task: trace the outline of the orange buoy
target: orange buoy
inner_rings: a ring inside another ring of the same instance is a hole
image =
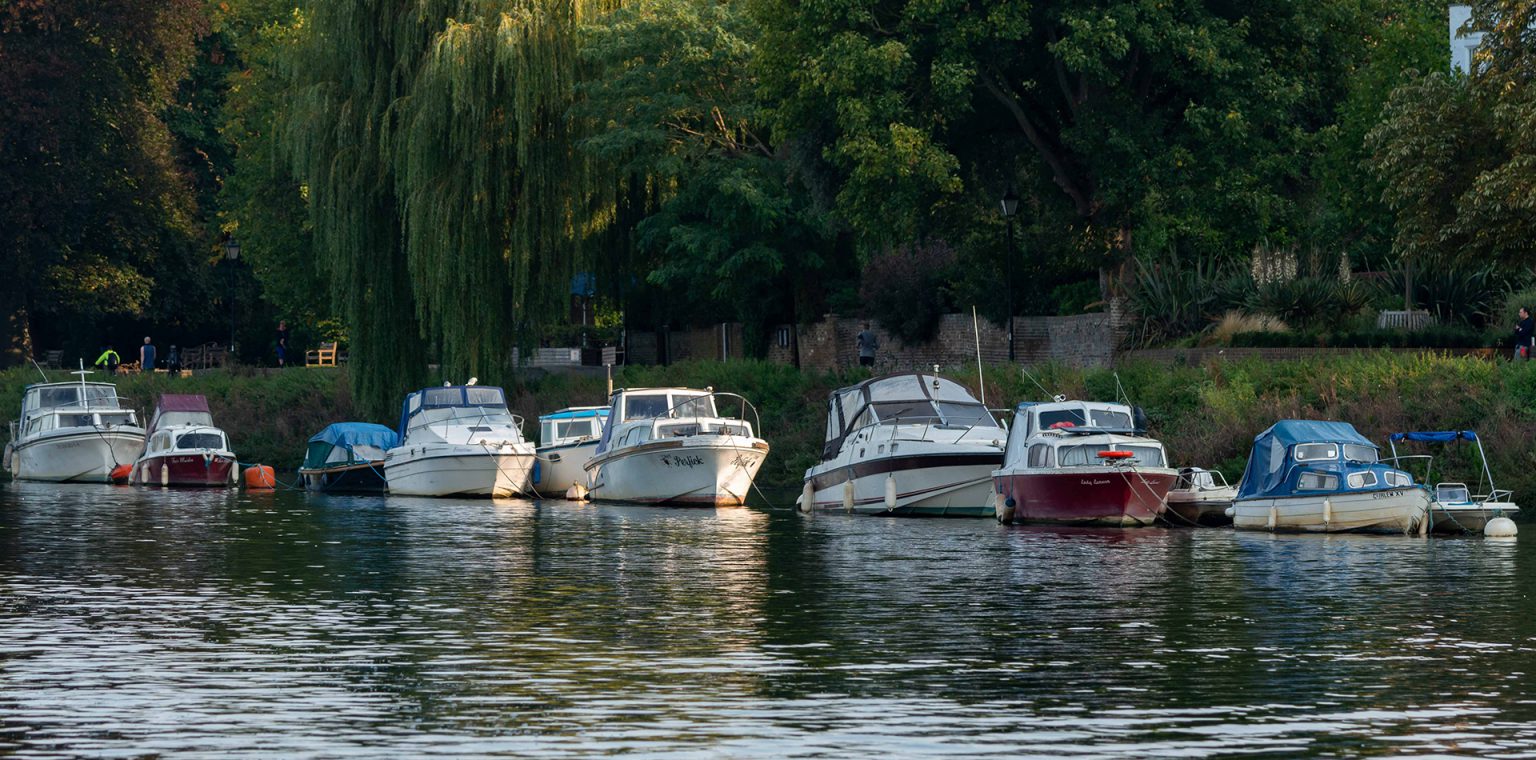
[[[119,464],[112,469],[109,474],[110,481],[114,484],[128,484],[133,468],[132,464]]]
[[[244,485],[249,490],[268,490],[275,489],[277,483],[275,475],[275,469],[271,466],[257,464],[244,469]]]

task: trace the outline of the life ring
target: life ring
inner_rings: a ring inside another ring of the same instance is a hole
[[[1063,429],[1074,428],[1076,427],[1075,423],[1068,421],[1060,421],[1049,426],[1048,429]]]
[[[1096,456],[1103,459],[1126,459],[1133,458],[1137,455],[1132,451],[1111,450],[1096,452]]]

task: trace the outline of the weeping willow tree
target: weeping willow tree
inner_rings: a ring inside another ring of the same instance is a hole
[[[355,391],[361,403],[376,415],[388,412],[404,391],[422,382],[431,346],[447,377],[496,377],[508,368],[513,338],[562,315],[572,275],[586,262],[583,240],[601,225],[611,202],[591,180],[600,175],[574,147],[582,127],[566,117],[577,80],[576,27],[605,0],[316,0],[309,9],[304,38],[292,58],[296,105],[286,136],[296,173],[306,182],[316,246],[350,332]]]

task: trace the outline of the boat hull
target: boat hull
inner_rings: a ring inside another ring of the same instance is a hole
[[[692,506],[743,506],[753,481],[768,453],[768,444],[758,439],[734,437],[727,438],[699,436],[704,440],[654,441],[607,452],[589,461],[586,469],[591,479],[591,497],[596,500]]]
[[[531,471],[535,461],[532,446],[429,446],[391,450],[385,460],[384,469],[389,494],[396,495],[445,497],[449,496],[510,497],[530,494],[531,488]]]
[[[542,447],[537,450],[539,461],[533,485],[536,491],[546,496],[563,496],[574,484],[589,489],[589,480],[585,466],[596,452],[598,442],[594,440],[585,443],[546,447]]]
[[[1153,525],[1165,509],[1165,497],[1179,477],[1175,471],[1158,469],[1113,469],[1099,466],[1082,468],[1062,468],[1047,470],[999,471],[994,478],[999,505],[999,513],[1005,521],[1018,522],[1132,527]]]
[[[1232,518],[1225,512],[1234,503],[1231,495],[1219,496],[1205,495],[1175,490],[1170,492],[1166,500],[1166,509],[1163,515],[1164,523],[1176,527],[1200,526],[1205,527],[1215,527],[1232,525]],[[1231,491],[1236,489],[1223,489]]]
[[[991,517],[994,513],[992,494],[992,472],[1002,464],[1003,452],[993,449],[987,451],[960,453],[926,453],[907,456],[889,456],[813,472],[809,479],[813,492],[813,508],[819,510],[902,516]],[[888,480],[894,483],[894,504],[888,503]],[[851,483],[851,503],[847,493]]]
[[[49,482],[78,482],[109,483],[111,470],[120,465],[133,463],[144,447],[145,435],[140,428],[117,428],[109,430],[90,428],[83,431],[71,431],[53,435],[46,434],[19,442],[12,449],[7,465],[16,479]]]
[[[1482,533],[1488,521],[1496,517],[1504,517],[1517,520],[1520,510],[1514,503],[1500,502],[1490,502],[1485,504],[1447,504],[1435,503],[1430,511],[1431,530],[1436,533],[1448,534],[1463,533]]]
[[[1405,488],[1394,490],[1374,491],[1318,496],[1252,499],[1234,501],[1233,526],[1240,530],[1267,530],[1279,532],[1355,532],[1410,533],[1419,529],[1430,508],[1430,497],[1422,488]]]
[[[342,466],[312,469],[303,469],[299,471],[307,490],[326,493],[383,494],[388,490],[382,462],[372,462]]]
[[[179,487],[228,487],[234,485],[238,471],[235,457],[228,455],[209,455],[176,453],[141,458],[134,466],[133,481],[136,485]]]

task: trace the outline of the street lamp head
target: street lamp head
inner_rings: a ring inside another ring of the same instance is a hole
[[[1002,212],[1005,217],[1011,217],[1016,213],[1018,205],[1019,197],[1011,185],[1002,197],[1001,202]]]
[[[225,238],[224,249],[226,259],[232,261],[238,260],[241,252],[241,247],[239,243],[232,235]]]

